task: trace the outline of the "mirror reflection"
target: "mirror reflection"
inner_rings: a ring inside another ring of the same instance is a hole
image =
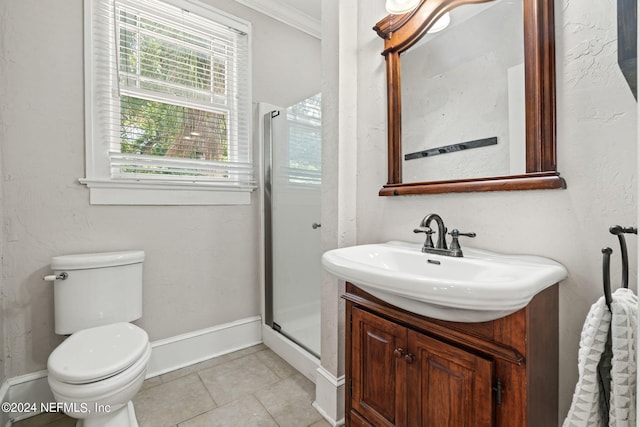
[[[415,182],[448,180],[524,174],[526,170],[525,94],[523,0],[496,0],[488,3],[462,5],[450,11],[450,23],[442,30],[425,34],[421,40],[401,55],[402,61],[401,75],[403,182]]]

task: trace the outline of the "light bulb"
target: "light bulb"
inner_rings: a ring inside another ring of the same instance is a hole
[[[393,14],[404,14],[412,10],[417,7],[421,0],[387,0],[385,6],[388,13]]]
[[[444,29],[449,25],[450,21],[450,16],[449,12],[447,12],[442,16],[441,16],[427,32],[430,33],[436,33]]]

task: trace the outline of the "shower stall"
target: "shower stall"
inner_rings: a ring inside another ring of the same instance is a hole
[[[258,107],[262,128],[263,165],[264,253],[264,317],[263,340],[273,350],[308,377],[314,379],[320,356],[320,294],[321,272],[320,214],[321,184],[321,96],[317,94],[285,109],[263,104]]]

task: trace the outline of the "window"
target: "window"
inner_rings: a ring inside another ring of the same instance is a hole
[[[321,183],[321,94],[316,94],[286,109],[289,137],[288,155],[289,163],[286,175],[290,184],[293,184],[318,187]]]
[[[92,204],[244,204],[250,202],[250,193],[255,187],[250,137],[251,122],[249,72],[249,24],[191,0],[85,0],[85,63],[87,126],[87,178],[80,181],[90,187]]]

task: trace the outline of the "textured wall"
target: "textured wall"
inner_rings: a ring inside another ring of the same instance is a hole
[[[321,243],[323,251],[356,244],[356,200],[357,191],[356,172],[357,132],[358,48],[357,3],[337,0],[322,0],[323,29],[322,50],[323,134],[322,169],[323,188],[321,204],[322,216],[322,232]],[[321,360],[322,366],[336,378],[344,375],[344,301],[339,298],[344,291],[344,283],[324,271],[322,279],[321,299],[322,303]]]
[[[618,223],[635,225],[637,200],[637,106],[616,64],[616,5],[614,0],[555,1],[556,22],[558,170],[568,183],[566,190],[411,196],[393,198],[377,196],[378,189],[387,181],[386,158],[386,104],[384,60],[380,55],[383,43],[371,29],[372,25],[385,16],[382,1],[372,6],[368,0],[361,0],[359,4],[358,121],[358,153],[351,166],[358,170],[357,243],[379,242],[394,239],[419,241],[412,231],[427,212],[439,212],[449,227],[478,233],[478,238],[462,243],[499,251],[536,254],[550,257],[564,264],[569,269],[569,278],[560,284],[560,418],[566,414],[577,378],[577,353],[580,331],[589,307],[602,293],[601,248],[608,245],[614,247],[613,274],[619,274],[619,252],[615,238],[608,233],[609,226]],[[635,238],[631,237],[631,259],[636,259]],[[632,270],[631,274],[634,290],[636,271]]]
[[[1,86],[0,110],[3,116],[0,138],[2,142],[2,201],[4,225],[2,278],[3,312],[7,361],[5,376],[10,377],[43,369],[50,351],[61,341],[53,332],[53,305],[51,285],[40,278],[49,272],[49,257],[62,254],[127,249],[142,249],[146,251],[143,318],[138,322],[156,340],[260,314],[258,258],[259,217],[256,194],[249,206],[150,207],[90,206],[88,189],[77,181],[84,176],[83,77],[83,0],[52,1],[28,0],[9,0],[2,2],[7,17],[1,37],[6,57],[1,64],[0,74],[7,83]],[[320,41],[234,2],[207,0],[211,4],[253,23],[253,100],[287,106],[320,90]],[[287,82],[287,91],[282,91],[281,79]]]
[[[6,23],[6,13],[5,2],[0,2],[0,99],[5,99],[8,88],[8,83],[3,70],[6,63],[5,39],[4,30]],[[4,383],[6,378],[4,366],[6,361],[4,326],[5,299],[2,292],[0,292],[0,383]],[[4,140],[5,118],[8,106],[0,102],[0,147],[4,146]],[[4,263],[0,263],[0,289],[4,279]],[[0,149],[0,177],[3,177],[2,156],[2,152]],[[0,242],[4,242],[4,227],[0,227]],[[3,209],[0,208],[0,224],[3,223],[4,214]],[[0,257],[4,259],[4,246],[0,244]],[[3,205],[3,194],[0,190],[0,207]]]

